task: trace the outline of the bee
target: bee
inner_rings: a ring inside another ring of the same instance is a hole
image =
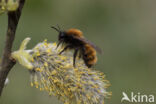
[[[53,26],[51,28],[55,29],[59,34],[58,37],[58,41],[59,41],[56,47],[56,49],[58,48],[60,44],[64,44],[65,46],[63,50],[60,50],[62,51],[58,54],[61,54],[68,49],[72,49],[74,50],[73,59],[73,65],[75,68],[75,64],[76,58],[79,52],[79,58],[82,58],[84,61],[85,65],[89,68],[96,64],[97,60],[96,51],[100,53],[102,53],[101,49],[88,40],[84,37],[82,32],[78,29],[76,29],[72,28],[68,30],[62,31],[59,27],[58,25],[58,28],[57,28]]]

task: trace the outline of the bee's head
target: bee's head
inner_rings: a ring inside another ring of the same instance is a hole
[[[58,41],[59,39],[59,41],[64,39],[65,35],[65,32],[63,30],[62,32],[59,26],[57,26],[57,28],[53,26],[51,28],[55,29],[58,33],[59,31]]]
[[[60,32],[58,37],[59,41],[64,39],[65,37],[65,32],[61,32],[63,31]]]

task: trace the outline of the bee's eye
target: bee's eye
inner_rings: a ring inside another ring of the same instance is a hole
[[[65,35],[64,34],[63,32],[60,32],[59,36],[59,40],[63,39]]]
[[[60,33],[60,37],[64,37],[64,33]]]

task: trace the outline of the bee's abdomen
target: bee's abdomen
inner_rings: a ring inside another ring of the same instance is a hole
[[[85,63],[88,67],[92,67],[97,61],[96,51],[93,47],[88,44],[85,44],[84,49],[83,58]]]

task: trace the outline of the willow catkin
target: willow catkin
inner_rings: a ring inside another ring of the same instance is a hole
[[[31,86],[35,86],[35,87],[40,89],[40,91],[46,91],[50,94],[48,95],[53,95],[55,96],[65,104],[104,104],[104,98],[108,97],[111,93],[106,91],[106,89],[109,85],[109,83],[105,78],[104,74],[101,72],[94,69],[89,68],[84,64],[83,60],[79,59],[76,63],[76,68],[73,67],[73,60],[72,53],[70,52],[64,52],[64,54],[60,55],[59,54],[61,48],[60,48],[56,50],[56,43],[47,43],[47,41],[42,42],[36,45],[33,49],[29,50],[25,50],[26,45],[30,39],[31,38],[26,38],[21,45],[20,49],[19,50],[12,53],[12,57],[16,59],[22,65],[29,69],[30,74],[31,78]]]
[[[13,11],[17,10],[17,9],[19,6],[19,0],[0,0],[0,14],[5,13],[3,12]]]

